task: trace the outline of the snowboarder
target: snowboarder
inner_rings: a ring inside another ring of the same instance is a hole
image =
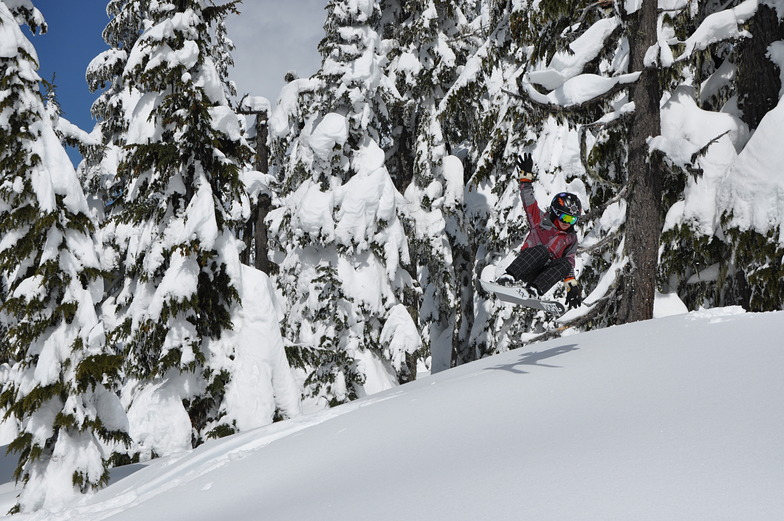
[[[569,308],[578,307],[582,303],[581,288],[574,275],[575,255],[577,248],[577,238],[574,226],[582,212],[581,202],[575,194],[564,192],[558,194],[553,198],[548,211],[541,211],[534,195],[533,182],[536,178],[533,168],[533,161],[530,153],[526,153],[523,157],[518,157],[516,161],[519,171],[519,184],[521,197],[529,225],[530,231],[517,257],[506,269],[506,273],[495,281],[500,284],[507,285],[522,283],[522,287],[528,291],[532,297],[540,297],[561,279],[567,292],[566,303]]]

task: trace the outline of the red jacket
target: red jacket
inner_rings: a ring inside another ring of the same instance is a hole
[[[545,245],[549,251],[552,259],[567,258],[574,270],[575,256],[578,244],[576,233],[572,225],[567,231],[560,230],[552,221],[548,211],[541,210],[534,196],[534,189],[531,182],[520,182],[520,193],[529,225],[530,231],[521,249],[525,249],[537,245]]]

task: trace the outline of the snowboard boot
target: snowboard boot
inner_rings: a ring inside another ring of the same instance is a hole
[[[506,273],[495,279],[495,283],[499,285],[509,287],[517,285],[517,281],[511,274]]]

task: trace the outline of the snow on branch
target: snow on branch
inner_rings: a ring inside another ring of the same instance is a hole
[[[611,8],[614,4],[614,0],[600,0],[594,2],[583,8],[582,13],[579,19],[578,18],[577,26],[581,25],[586,17],[590,10],[597,8]]]
[[[691,36],[685,40],[685,51],[674,61],[679,62],[689,59],[695,51],[700,51],[705,49],[710,45],[724,40],[751,37],[749,32],[740,28],[756,13],[759,6],[759,0],[746,0],[737,7],[709,15]]]
[[[529,72],[527,78],[533,84],[537,84],[550,91],[563,86],[565,82],[581,74],[587,64],[595,60],[605,46],[608,38],[615,33],[620,25],[620,20],[617,16],[599,21],[591,26],[579,37],[569,45],[570,53],[564,52],[559,52],[554,55],[549,65],[544,69]]]
[[[560,112],[564,110],[578,110],[588,105],[612,96],[630,84],[634,83],[640,77],[640,72],[634,72],[612,77],[607,77],[591,74],[584,74],[568,80],[560,87],[546,94],[537,91],[529,81],[524,77],[521,82],[521,86],[526,96],[506,90],[503,92],[530,100],[537,104],[548,108],[554,112]]]

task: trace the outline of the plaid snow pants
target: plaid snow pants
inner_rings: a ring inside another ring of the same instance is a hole
[[[534,288],[541,295],[547,292],[553,285],[569,276],[573,268],[567,258],[551,259],[549,251],[544,245],[536,245],[522,250],[511,264],[506,268],[506,272],[517,280],[525,283]]]

